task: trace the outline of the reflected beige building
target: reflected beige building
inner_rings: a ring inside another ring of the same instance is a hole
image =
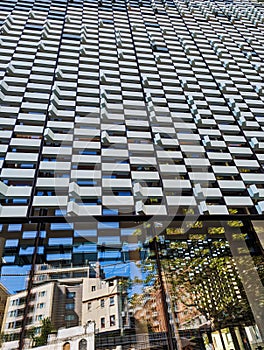
[[[96,277],[88,277],[94,273],[89,273],[89,267],[57,269],[53,269],[49,266],[38,267],[35,278],[34,285],[31,291],[29,306],[26,323],[27,330],[34,326],[38,335],[41,331],[42,320],[46,318],[50,319],[55,330],[62,328],[70,328],[78,326],[88,326],[93,323],[97,333],[105,332],[120,331],[129,326],[126,279],[119,277],[115,277],[107,279],[102,279],[93,269]],[[18,341],[21,330],[25,307],[27,294],[25,290],[8,297],[4,315],[2,331],[6,336],[8,341]]]
[[[0,283],[0,330],[1,328],[3,323],[4,317],[4,313],[6,305],[7,300],[9,295],[9,293],[5,287]]]
[[[94,322],[96,331],[98,333],[122,330],[129,327],[128,307],[127,298],[127,293],[125,283],[126,279],[119,277],[114,277],[104,280],[98,278],[92,279],[87,279],[83,285],[82,319],[83,324]]]
[[[44,283],[32,288],[29,305],[26,323],[26,328],[29,329],[36,326],[36,332],[40,334],[42,322],[45,318],[50,318],[55,329],[58,329],[62,327],[69,327],[78,326],[81,321],[81,307],[82,285],[53,281],[54,282]],[[27,291],[22,291],[8,297],[3,321],[2,332],[6,335],[8,340],[17,340],[21,331],[22,323],[26,302]]]

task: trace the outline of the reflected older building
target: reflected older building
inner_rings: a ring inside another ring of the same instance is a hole
[[[161,293],[159,285],[154,286],[150,287],[146,287],[141,294],[135,295],[132,304],[132,308],[136,322],[136,326],[143,332],[167,332],[167,326],[165,318],[165,312],[164,307],[162,301]]]
[[[43,325],[43,320],[50,319],[53,331],[57,331],[62,328],[69,328],[69,332],[73,332],[73,327],[81,326],[89,328],[92,323],[95,334],[102,333],[115,333],[120,334],[121,330],[129,328],[129,324],[127,300],[127,279],[123,277],[115,277],[104,279],[100,276],[100,268],[98,265],[94,270],[90,267],[68,268],[52,268],[46,265],[39,265],[36,271],[34,285],[31,290],[26,326],[27,334],[27,342],[29,342],[30,336],[29,332],[34,327],[35,338],[40,335]],[[10,342],[10,350],[12,347],[12,341],[18,340],[21,332],[22,320],[25,316],[25,308],[27,291],[25,290],[8,297],[2,330],[5,337],[6,343]],[[4,346],[8,350],[8,343]]]
[[[68,328],[66,329],[61,329],[56,333],[49,335],[47,343],[45,346],[45,350],[56,350],[60,349],[65,350],[95,350],[94,327],[92,323],[87,327],[83,327],[81,326]],[[8,342],[3,344],[2,350],[8,350],[16,348],[18,345],[18,341]],[[32,349],[32,343],[26,340],[25,349],[26,350]],[[43,350],[43,346],[34,346],[34,350]]]
[[[83,286],[82,309],[82,323],[84,324],[93,322],[97,333],[122,331],[126,328],[130,328],[129,325],[127,295],[126,279],[116,276],[103,280],[98,278],[86,280]]]
[[[44,283],[32,288],[29,304],[29,308],[27,312],[26,329],[29,330],[33,327],[36,327],[35,330],[36,335],[40,335],[43,320],[47,318],[51,320],[53,326],[56,330],[62,327],[69,327],[78,326],[81,322],[82,290],[82,285],[77,283],[73,284],[66,281],[61,283],[54,281],[55,282]],[[28,291],[22,291],[9,297],[7,302],[2,331],[5,335],[6,339],[10,341],[19,339],[22,325],[22,321],[25,316],[26,296]]]
[[[0,330],[2,327],[3,321],[5,313],[5,309],[8,297],[10,293],[7,290],[0,282]]]

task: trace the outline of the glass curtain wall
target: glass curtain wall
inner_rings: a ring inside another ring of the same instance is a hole
[[[1,297],[2,307],[6,298],[2,321],[1,341],[3,349],[15,348],[26,349],[50,344],[64,328],[73,333],[72,339],[77,336],[78,327],[83,327],[90,332],[92,323],[93,343],[94,349],[236,349],[255,349],[263,344],[263,295],[264,262],[263,255],[263,221],[238,220],[220,221],[171,221],[161,221],[137,222],[112,219],[108,222],[89,223],[74,222],[2,224],[1,229],[1,287],[6,296]],[[87,340],[79,338],[79,349],[87,348]],[[73,345],[65,343],[63,349]]]

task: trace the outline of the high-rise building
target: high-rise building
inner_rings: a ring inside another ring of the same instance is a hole
[[[21,220],[31,217],[47,216],[51,217],[97,215],[139,215],[143,214],[182,215],[188,210],[197,215],[215,214],[226,215],[230,213],[263,214],[263,73],[263,10],[261,4],[245,1],[241,3],[183,1],[153,2],[69,1],[51,1],[1,2],[1,80],[1,218],[15,217]]]
[[[138,277],[137,262],[147,259],[154,236],[161,236],[155,242],[154,249],[161,301],[166,315],[168,300],[162,278],[164,252],[175,243],[174,258],[189,261],[199,254],[216,258],[227,254],[232,258],[245,295],[252,309],[252,323],[256,323],[260,336],[264,337],[263,277],[264,185],[264,13],[263,4],[255,0],[205,0],[1,0],[0,7],[0,246],[2,273],[16,277],[11,267],[31,266],[25,302],[30,303],[30,290],[41,274],[34,277],[36,264],[76,268],[98,262],[104,266],[107,278],[122,276]],[[169,349],[175,348],[170,316],[165,317]],[[20,349],[22,349],[27,320],[24,316],[21,321]],[[223,276],[216,290],[231,284]],[[195,273],[202,273],[197,266]]]

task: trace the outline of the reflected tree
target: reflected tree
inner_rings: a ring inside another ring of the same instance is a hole
[[[194,307],[211,322],[213,328],[218,329],[238,323],[241,321],[249,321],[253,318],[251,313],[250,306],[245,295],[236,267],[232,258],[227,256],[225,257],[210,257],[196,257],[191,259],[183,260],[179,258],[163,260],[163,267],[164,273],[172,300],[177,303],[179,301],[187,307]]]
[[[42,320],[41,331],[39,336],[36,335],[36,329],[35,327],[31,328],[28,332],[28,336],[33,340],[33,347],[36,347],[46,345],[48,340],[48,335],[52,333],[54,330],[54,328],[50,319],[51,318],[46,318]]]

